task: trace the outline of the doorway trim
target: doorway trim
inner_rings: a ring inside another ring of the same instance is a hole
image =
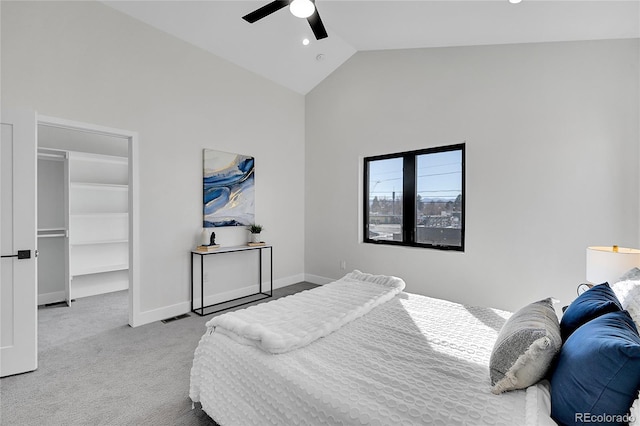
[[[129,215],[129,305],[129,325],[133,327],[140,325],[140,309],[139,262],[140,258],[139,243],[139,176],[138,133],[136,132],[54,117],[37,114],[36,126],[41,125],[73,130],[125,139],[128,141],[128,158],[129,188],[128,193]]]

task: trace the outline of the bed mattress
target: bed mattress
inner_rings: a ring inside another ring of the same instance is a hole
[[[538,423],[540,401],[546,399],[544,389],[537,387],[495,395],[490,392],[488,365],[491,351],[497,335],[510,313],[490,308],[470,307],[451,302],[403,292],[336,331],[304,347],[283,354],[272,354],[253,346],[240,344],[223,334],[211,329],[203,336],[195,353],[191,377],[190,395],[193,401],[202,403],[202,409],[221,425],[276,424],[396,425],[407,424],[452,425],[456,424],[483,425],[522,425]]]

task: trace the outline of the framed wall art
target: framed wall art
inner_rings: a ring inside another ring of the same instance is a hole
[[[203,209],[204,217],[203,224],[204,228],[231,226],[245,226],[254,222],[255,212],[255,159],[250,156],[207,149],[203,150]]]

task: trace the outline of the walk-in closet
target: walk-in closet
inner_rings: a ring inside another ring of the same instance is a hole
[[[77,130],[41,124],[38,129],[38,305],[72,301],[79,298],[129,289],[128,261],[129,257],[128,164],[128,143],[126,139]]]

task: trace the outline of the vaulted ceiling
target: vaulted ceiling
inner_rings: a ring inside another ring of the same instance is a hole
[[[302,94],[307,93],[358,51],[434,47],[628,38],[640,38],[640,0],[567,0],[563,1],[525,0],[516,5],[506,0],[433,1],[425,0],[402,1],[398,0],[316,0],[316,6],[329,35],[326,39],[316,41],[306,19],[295,18],[286,7],[251,25],[240,18],[272,0],[256,1],[161,1],[147,0],[143,1],[103,1],[109,6]],[[311,40],[307,46],[301,44],[304,38]]]

